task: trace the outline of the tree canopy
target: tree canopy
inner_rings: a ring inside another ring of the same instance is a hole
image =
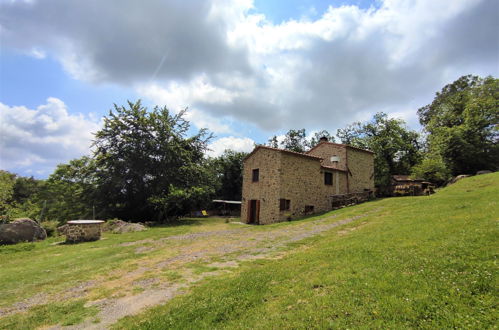
[[[296,130],[294,129],[288,130],[283,139],[280,143],[275,135],[269,139],[267,144],[271,147],[284,149],[297,152],[304,152],[313,147],[318,143],[321,138],[325,137],[331,142],[335,141],[334,137],[326,130],[315,132],[313,136],[307,136],[306,131],[304,128]]]
[[[480,170],[496,170],[499,166],[499,80],[492,77],[481,78],[477,76],[468,75],[461,77],[452,83],[445,86],[436,96],[432,103],[420,108],[418,112],[420,121],[428,135],[428,152],[423,163],[425,168],[420,167],[418,171],[423,175],[435,174],[435,167],[427,165],[439,163],[440,176],[447,172],[453,175],[464,174],[473,174]]]
[[[94,156],[96,164],[97,196],[105,203],[104,208],[111,214],[127,220],[149,220],[164,221],[182,214],[191,207],[200,207],[214,192],[212,180],[205,166],[204,152],[212,136],[203,128],[196,135],[185,137],[191,125],[184,118],[185,110],[171,115],[166,107],[156,107],[150,112],[139,101],[135,103],[128,102],[128,107],[115,107],[104,120],[103,128],[95,134],[95,152]]]
[[[215,172],[217,185],[215,196],[218,198],[226,200],[241,200],[242,196],[242,184],[243,160],[248,154],[244,152],[238,152],[230,150],[225,150],[223,154],[212,160],[212,165]]]
[[[242,162],[247,154],[228,150],[216,158],[207,158],[205,152],[212,137],[207,130],[203,129],[193,133],[184,111],[174,114],[164,107],[146,108],[139,101],[123,106],[115,106],[104,119],[102,129],[96,133],[93,147],[94,153],[59,165],[46,181],[23,177],[0,170],[0,216],[4,219],[27,216],[35,219],[64,221],[95,216],[102,219],[115,217],[133,221],[168,221],[196,209],[207,207],[213,198],[232,200],[241,200]],[[408,174],[440,184],[446,182],[451,175],[472,174],[479,170],[497,170],[499,166],[499,79],[468,75],[461,77],[438,92],[431,103],[420,108],[417,112],[423,129],[423,135],[407,128],[404,121],[392,118],[380,111],[367,122],[355,122],[337,131],[337,136],[342,143],[373,151],[375,155],[375,183],[382,193],[389,184],[391,175]],[[316,145],[322,136],[334,142],[334,138],[326,129],[307,136],[305,129],[290,129],[281,140],[274,136],[267,142],[270,146],[303,153]]]
[[[374,162],[375,172],[375,184],[383,190],[390,184],[390,176],[396,174],[410,174],[411,168],[419,162],[421,156],[420,151],[420,145],[418,133],[407,128],[404,122],[398,119],[389,118],[387,114],[381,112],[374,115],[371,121],[363,123],[357,121],[343,129],[338,130],[337,135],[342,143],[373,151],[375,154]]]

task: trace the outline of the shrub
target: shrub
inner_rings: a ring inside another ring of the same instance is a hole
[[[58,224],[58,222],[56,221],[44,221],[40,223],[41,227],[44,228],[47,234],[47,237],[57,236],[58,234],[57,230]]]

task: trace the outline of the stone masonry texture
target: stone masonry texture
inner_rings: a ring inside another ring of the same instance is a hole
[[[101,235],[101,223],[95,224],[71,224],[67,226],[66,233],[66,241],[70,243],[75,243],[79,242],[92,241],[99,240]]]
[[[322,142],[306,154],[295,153],[283,150],[259,146],[244,160],[241,214],[241,221],[248,223],[251,200],[259,201],[259,224],[267,224],[289,220],[311,213],[324,212],[332,209],[332,196],[374,190],[373,168],[374,164],[373,153],[343,145],[326,142]],[[280,199],[289,200],[289,209],[280,211]],[[324,176],[326,172],[332,173],[332,185],[325,184]],[[259,182],[252,182],[252,173],[256,168],[259,172]],[[339,162],[331,162],[331,156],[339,156]]]

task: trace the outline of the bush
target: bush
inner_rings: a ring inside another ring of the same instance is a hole
[[[58,234],[57,230],[58,224],[58,222],[56,221],[44,221],[40,223],[41,227],[44,228],[47,234],[47,237],[57,236]]]
[[[442,185],[443,183],[447,181],[450,176],[450,172],[447,168],[440,156],[432,155],[427,155],[420,164],[413,167],[411,175],[416,178],[421,178],[429,181],[438,185]]]

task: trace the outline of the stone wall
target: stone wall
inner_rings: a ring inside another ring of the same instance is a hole
[[[321,167],[320,161],[316,159],[301,157],[289,154],[283,154],[282,157],[281,181],[279,198],[290,200],[290,210],[279,211],[279,221],[283,221],[305,215],[307,213],[315,213],[331,210],[331,195],[336,194],[336,191],[345,192],[346,186],[345,173]],[[324,178],[325,172],[329,172],[333,174],[332,185],[325,185]],[[313,206],[313,212],[306,212],[308,207]],[[279,201],[277,200],[277,209],[279,209]]]
[[[279,207],[278,203],[280,170],[281,166],[281,154],[279,151],[263,148],[259,148],[257,151],[244,161],[243,168],[243,182],[242,193],[241,216],[241,222],[249,223],[248,214],[249,204],[251,200],[260,200],[260,212],[259,216],[261,224],[266,223],[279,222]],[[252,182],[252,173],[253,169],[259,169],[259,182]]]
[[[374,154],[367,152],[351,148],[347,148],[347,155],[348,169],[350,170],[349,179],[349,193],[356,193],[365,191],[366,189],[374,191]]]
[[[335,167],[341,170],[347,170],[346,164],[347,154],[346,147],[342,145],[326,142],[321,142],[309,151],[307,154],[323,158],[322,164],[326,166],[330,166]],[[336,156],[340,158],[339,162],[331,162],[331,156]]]
[[[101,223],[95,223],[93,224],[68,224],[65,230],[66,238],[66,242],[73,243],[99,240],[101,235]]]
[[[333,143],[323,142],[306,154],[300,154],[264,147],[258,147],[244,160],[241,214],[241,222],[249,223],[249,213],[251,200],[259,201],[259,224],[266,224],[289,220],[310,213],[315,213],[331,210],[333,201],[332,196],[358,192],[362,192],[366,189],[374,190],[373,167],[373,154],[368,152]],[[280,210],[280,199],[289,200],[289,209]],[[332,173],[332,185],[326,185],[324,177],[326,172]],[[259,170],[259,182],[252,182],[252,174],[255,169]],[[339,156],[339,162],[331,162],[331,156]]]

